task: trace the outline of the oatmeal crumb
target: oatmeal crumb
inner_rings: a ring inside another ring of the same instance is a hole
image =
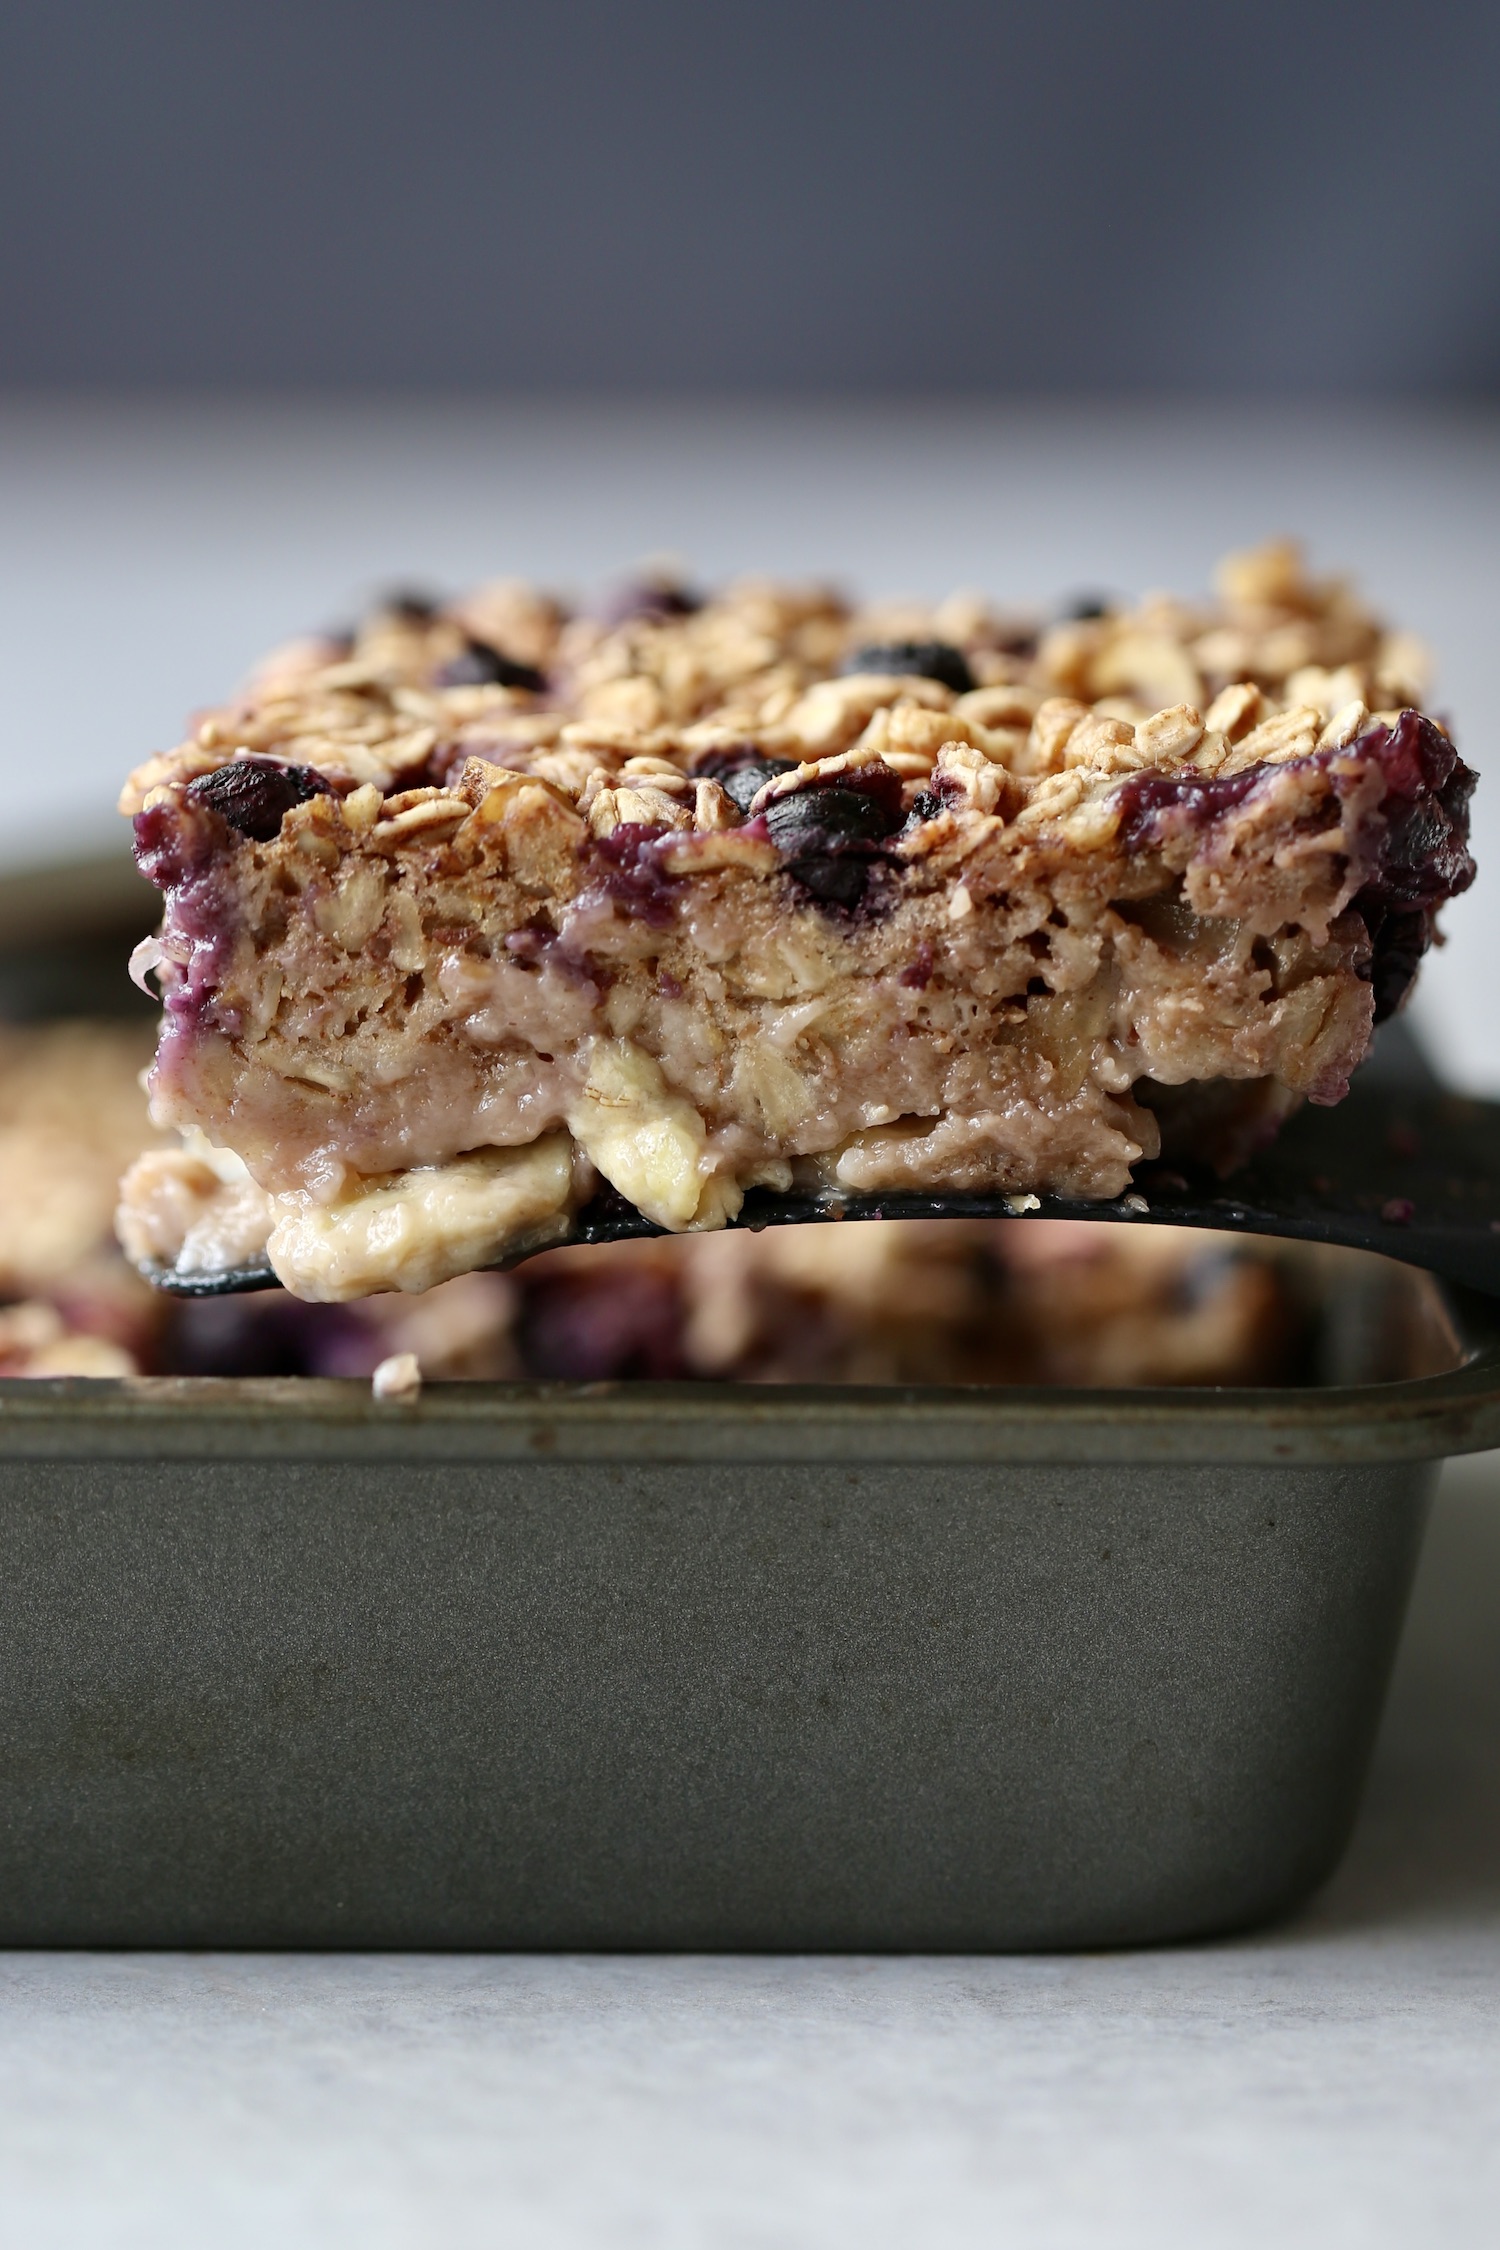
[[[372,1379],[372,1395],[379,1400],[409,1403],[416,1401],[422,1387],[422,1374],[417,1355],[409,1351],[388,1356],[375,1368]]]

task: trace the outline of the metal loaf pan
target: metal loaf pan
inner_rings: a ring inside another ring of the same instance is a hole
[[[988,1949],[1153,1940],[1231,1928],[1290,1906],[1330,1871],[1350,1827],[1405,1605],[1438,1456],[1500,1442],[1500,1336],[1487,1306],[1463,1303],[1461,1336],[1432,1284],[1392,1267],[1358,1293],[1365,1342],[1448,1371],[1297,1392],[752,1391],[681,1386],[448,1386],[405,1408],[328,1381],[0,1385],[0,1943]]]
[[[1500,1443],[1500,1311],[1380,1260],[1329,1252],[1310,1261],[1321,1290],[1319,1382],[1306,1389],[1115,1392],[762,1390],[688,1386],[433,1386],[412,1406],[376,1403],[365,1385],[307,1382],[0,1383],[0,1944],[987,1949],[1142,1942],[1232,1929],[1291,1906],[1331,1870],[1351,1826],[1440,1457]]]

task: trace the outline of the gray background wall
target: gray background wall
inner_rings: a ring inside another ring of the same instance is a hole
[[[56,386],[448,386],[727,390],[1141,390],[1485,392],[1500,382],[1500,171],[1495,144],[1500,8],[1471,0],[1042,0],[488,0],[5,0],[0,9],[0,384]]]

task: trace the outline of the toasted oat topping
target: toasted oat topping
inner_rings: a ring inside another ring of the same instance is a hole
[[[721,836],[788,792],[878,762],[902,783],[908,810],[940,782],[947,815],[1058,826],[1075,848],[1105,841],[1112,828],[1105,800],[1119,779],[1147,767],[1221,776],[1339,746],[1421,698],[1426,660],[1409,635],[1388,632],[1341,579],[1311,579],[1291,542],[1230,557],[1219,569],[1216,599],[1197,606],[1156,594],[1135,605],[1038,626],[964,594],[939,605],[851,605],[829,590],[745,580],[700,603],[679,588],[651,580],[601,615],[569,615],[551,598],[507,581],[440,608],[407,596],[377,609],[347,641],[303,640],[268,659],[240,698],[203,718],[190,739],[132,774],[120,809],[137,812],[163,784],[196,783],[226,805],[270,803],[270,787],[225,788],[205,780],[233,762],[269,760],[299,773],[287,801],[303,795],[302,773],[325,780],[349,827],[371,832],[381,847],[450,830],[471,814],[499,817],[493,794],[539,784],[603,838],[625,825]],[[759,761],[771,786],[740,802],[732,767]],[[929,820],[904,848],[918,856],[940,840]]]

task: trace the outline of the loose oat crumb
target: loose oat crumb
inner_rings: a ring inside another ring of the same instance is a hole
[[[1039,1211],[1041,1207],[1040,1198],[1033,1194],[1013,1194],[1005,1197],[1006,1208],[1010,1215],[1018,1217],[1029,1212]]]
[[[1144,1196],[1133,1193],[1125,1196],[1122,1200],[1122,1208],[1139,1215],[1143,1215],[1149,1213],[1149,1204]]]
[[[372,1391],[375,1399],[408,1403],[416,1401],[422,1387],[422,1373],[416,1354],[408,1351],[387,1357],[375,1368],[372,1379]]]

